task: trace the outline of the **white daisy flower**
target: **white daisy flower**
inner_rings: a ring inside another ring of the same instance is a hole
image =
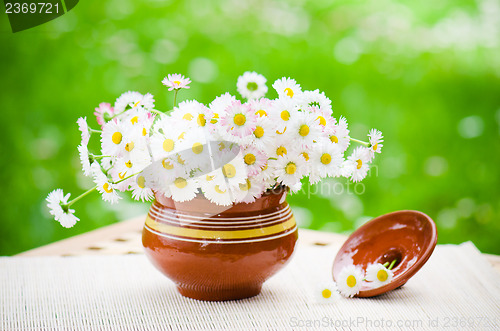
[[[176,178],[181,177],[189,177],[184,168],[178,162],[177,164],[176,157],[172,156],[164,158],[163,160],[159,161],[153,163],[143,171],[143,173],[149,186],[156,191],[157,191],[168,197],[172,196],[170,187],[174,182]]]
[[[234,197],[224,176],[221,169],[216,169],[216,170],[204,175],[199,177],[198,181],[200,185],[205,197],[215,204],[226,206],[231,205],[234,201]]]
[[[298,183],[304,174],[306,166],[305,161],[303,157],[297,154],[293,153],[287,153],[286,155],[280,156],[276,159],[278,160],[272,162],[272,165],[275,170],[274,174],[275,173],[277,177],[276,182],[291,188]]]
[[[136,176],[131,184],[132,194],[133,199],[137,200],[146,201],[150,201],[154,196],[154,194],[151,188],[150,183],[148,183],[147,178],[144,174],[141,173]]]
[[[200,172],[204,173],[212,171],[209,147],[208,146],[206,136],[207,138],[206,132],[202,129],[191,129],[184,135],[184,139],[179,142],[177,154],[183,161],[182,162],[187,171],[196,169]]]
[[[103,125],[114,115],[114,108],[108,103],[100,103],[98,107],[95,108],[94,116],[95,115],[96,116],[96,120],[98,124],[102,126]]]
[[[320,92],[318,89],[314,91],[305,91],[300,95],[299,102],[301,108],[304,109],[315,106],[318,107],[321,113],[331,116],[332,112],[331,100],[325,96],[324,92]]]
[[[284,134],[289,126],[291,125],[299,113],[296,107],[296,103],[288,98],[282,98],[275,100],[272,107],[270,116],[269,116],[273,123],[276,128],[276,134]]]
[[[350,140],[348,126],[347,122],[345,118],[341,116],[337,124],[327,124],[324,131],[332,143],[337,144],[340,148],[340,152],[345,152],[350,144]]]
[[[85,176],[89,176],[92,174],[91,167],[91,161],[93,164],[94,160],[91,156],[90,157],[88,149],[86,145],[79,145],[78,148],[80,160],[82,167],[83,172]]]
[[[238,184],[238,187],[231,188],[234,193],[236,202],[252,203],[258,198],[260,198],[265,191],[267,186],[264,180],[260,177],[249,177],[244,184]]]
[[[266,98],[262,98],[258,99],[254,99],[249,101],[248,103],[259,117],[268,117],[272,110],[272,108],[274,101]]]
[[[116,99],[114,106],[114,113],[119,114],[125,111],[125,110],[133,108],[142,104],[146,109],[150,109],[154,108],[154,100],[152,95],[148,93],[144,97],[141,93],[134,91],[129,91],[124,93]]]
[[[233,137],[240,138],[246,137],[251,134],[252,134],[255,129],[258,116],[253,111],[249,104],[243,104],[239,101],[234,101],[227,109],[226,114],[222,117],[220,122],[223,127],[228,134]]]
[[[186,133],[185,131],[181,131],[183,127],[181,124],[175,121],[172,121],[171,117],[166,116],[157,122],[155,126],[155,130],[154,134],[150,137],[150,146],[153,157],[156,160],[161,160],[166,157],[180,150],[180,143],[184,137]]]
[[[243,158],[242,152],[221,167],[222,173],[225,179],[228,183],[231,188],[240,184],[244,184],[248,176],[248,171]]]
[[[62,226],[66,228],[70,228],[74,226],[79,219],[74,214],[75,211],[67,206],[70,193],[65,196],[62,189],[57,189],[51,192],[50,192],[46,200],[48,203],[47,205],[50,210],[50,214],[54,216],[55,220],[59,222]]]
[[[346,297],[352,297],[359,293],[362,283],[364,277],[364,273],[360,268],[353,265],[350,265],[343,268],[340,272],[336,281],[337,286],[341,294]]]
[[[129,129],[120,121],[115,119],[104,124],[101,136],[101,146],[103,155],[112,156],[119,156],[123,153],[127,139]]]
[[[276,136],[276,130],[272,122],[267,116],[261,116],[257,118],[255,129],[250,137],[249,142],[254,145],[260,150],[264,150],[272,143]]]
[[[236,102],[236,98],[227,92],[226,93],[222,95],[217,97],[210,103],[209,107],[212,113],[213,113],[213,117],[211,121],[212,124],[215,124],[222,117],[226,114],[226,110],[235,100]]]
[[[322,112],[319,107],[313,106],[308,108],[307,107],[306,111],[315,115],[315,118],[323,128],[323,131],[325,131],[336,124],[336,119],[329,114],[325,112]]]
[[[174,110],[171,114],[171,118],[178,120],[184,124],[183,127],[188,128],[201,127],[205,127],[212,117],[213,116],[209,108],[195,100],[190,100],[181,102]]]
[[[371,264],[367,267],[366,272],[366,280],[371,282],[372,288],[377,288],[381,286],[385,285],[391,282],[393,277],[393,271],[388,269],[382,264],[378,263],[379,264]]]
[[[197,180],[193,178],[189,178],[188,176],[180,176],[175,178],[172,185],[168,186],[172,195],[172,199],[178,202],[188,201],[193,199],[196,195],[198,191],[199,186]]]
[[[364,179],[367,175],[369,168],[370,155],[369,154],[368,148],[362,146],[358,146],[343,164],[344,172],[344,176],[349,177],[354,182],[358,182]]]
[[[338,291],[336,283],[332,281],[324,281],[326,282],[321,282],[317,285],[315,287],[315,291],[314,295],[316,299],[316,301],[323,303],[330,303],[335,299],[338,297]]]
[[[268,158],[267,155],[262,152],[256,148],[250,145],[246,145],[241,147],[242,154],[244,162],[247,167],[248,175],[251,176],[257,175],[260,171],[262,167],[266,164]]]
[[[188,89],[190,88],[189,84],[192,83],[190,79],[180,74],[168,74],[162,81],[162,82],[165,86],[169,87],[168,91],[183,89]]]
[[[94,162],[91,167],[92,169],[94,180],[97,186],[97,189],[101,194],[104,201],[108,201],[112,204],[117,203],[121,198],[116,191],[116,185],[111,182],[106,175],[102,172],[100,164],[98,162]]]
[[[120,182],[114,185],[114,187],[117,190],[123,192],[129,190],[130,186],[134,180],[134,178],[129,176],[134,175],[133,169],[129,168],[126,163],[123,159],[115,159],[113,166],[108,171],[109,175],[110,175],[113,182]],[[101,164],[101,168],[108,169]],[[131,177],[127,179],[127,177]]]
[[[81,132],[81,145],[88,145],[88,144],[90,137],[90,129],[87,123],[86,118],[87,117],[81,117],[79,118],[78,118],[77,122],[79,129]]]
[[[375,129],[371,129],[368,134],[370,146],[370,157],[373,158],[376,152],[377,153],[381,153],[381,149],[383,146],[383,144],[381,144],[384,140],[383,141],[383,136],[381,131]]]
[[[294,143],[299,144],[303,146],[312,147],[314,142],[320,138],[322,134],[322,129],[318,121],[315,120],[315,115],[307,113],[300,112],[296,117],[287,130],[287,135]]]
[[[241,76],[239,76],[237,83],[237,90],[243,98],[250,99],[257,99],[262,97],[266,94],[268,89],[266,85],[265,86],[266,81],[267,81],[265,77],[255,72],[246,72]]]
[[[272,86],[275,89],[279,96],[279,98],[283,98],[285,97],[292,98],[300,96],[302,92],[300,85],[293,79],[284,77],[275,81]]]
[[[317,183],[321,178],[330,177],[336,177],[341,175],[341,167],[344,161],[342,154],[337,146],[324,141],[323,138],[316,143],[309,155],[310,155],[311,170],[309,178],[311,184]]]
[[[265,152],[269,158],[276,159],[280,156],[284,156],[290,152],[293,148],[294,145],[292,144],[290,140],[286,139],[287,137],[283,135],[278,135],[266,146],[265,147]]]

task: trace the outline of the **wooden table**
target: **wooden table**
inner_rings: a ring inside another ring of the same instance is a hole
[[[68,256],[91,255],[108,255],[139,254],[143,253],[141,238],[142,230],[144,224],[145,216],[141,216],[136,218],[111,225],[73,237],[56,242],[18,254],[18,256]],[[299,229],[299,245],[316,245],[323,246],[335,243],[341,244],[345,241],[347,237],[343,235],[304,229]],[[500,273],[500,256],[487,254],[483,254],[495,269]]]

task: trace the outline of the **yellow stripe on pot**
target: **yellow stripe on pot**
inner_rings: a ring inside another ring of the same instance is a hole
[[[244,230],[205,230],[173,226],[158,222],[154,220],[148,215],[146,219],[146,225],[152,229],[162,233],[177,236],[202,239],[238,239],[262,237],[286,231],[294,227],[296,224],[295,220],[293,216],[288,220],[282,223],[270,226],[259,228]]]

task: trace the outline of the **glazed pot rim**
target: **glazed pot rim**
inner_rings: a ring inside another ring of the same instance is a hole
[[[289,191],[289,187],[281,185],[273,189],[269,189],[253,202],[249,203],[243,202],[237,203],[227,206],[218,205],[210,201],[200,192],[191,200],[180,202],[175,201],[171,197],[167,197],[160,193],[155,191],[154,193],[155,197],[153,204],[156,204],[163,208],[167,208],[182,212],[209,214],[215,215],[221,213],[227,214],[238,213],[258,213],[285,203],[286,196]]]

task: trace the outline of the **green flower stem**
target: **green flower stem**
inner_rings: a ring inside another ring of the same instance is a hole
[[[349,137],[351,138],[349,138],[350,140],[365,146],[367,147],[371,147],[369,142],[365,142],[354,138]]]
[[[388,270],[391,270],[394,266],[397,261],[397,259],[396,259],[392,261],[388,268]]]
[[[173,107],[175,108],[177,104],[176,102],[177,98],[177,96],[179,89],[174,89],[174,98]]]
[[[102,133],[102,131],[101,130],[97,130],[90,128],[89,129],[91,133]]]
[[[141,173],[143,172],[141,171],[140,171],[136,173],[131,175],[119,180],[119,181],[113,182],[110,184],[117,184],[122,182],[128,179]]]
[[[94,186],[94,187],[83,193],[77,197],[70,201],[65,205],[63,206],[66,206],[68,208],[73,204],[82,198],[86,196],[92,192],[98,187],[96,186]]]
[[[383,266],[387,268],[388,267],[390,263],[388,262],[384,263]]]

